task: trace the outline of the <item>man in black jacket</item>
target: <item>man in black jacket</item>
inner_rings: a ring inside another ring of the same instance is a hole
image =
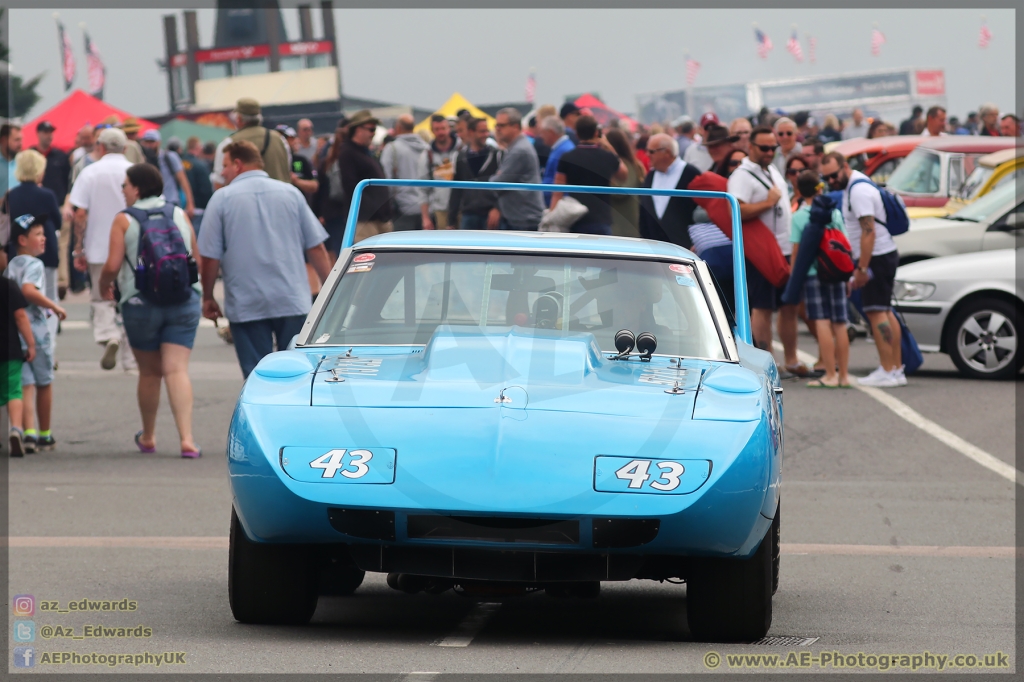
[[[379,178],[385,177],[382,167],[370,151],[369,147],[379,122],[368,110],[361,110],[352,116],[347,125],[348,138],[342,146],[338,160],[343,186],[345,191],[344,212],[347,216],[356,185],[364,179]],[[357,225],[354,243],[374,235],[393,231],[389,188],[381,186],[370,186],[362,194],[357,220]]]
[[[471,118],[466,123],[464,146],[458,153],[455,166],[454,180],[486,182],[496,172],[498,165],[498,154],[496,149],[486,144],[489,133],[486,120]],[[448,208],[448,215],[452,225],[457,225],[459,229],[475,230],[496,229],[497,220],[494,225],[488,224],[488,217],[491,210],[497,206],[497,194],[489,190],[466,190],[455,188],[450,193]],[[459,222],[454,221],[461,211]]]
[[[692,199],[681,197],[655,197],[645,196],[640,198],[640,215],[639,230],[642,237],[671,242],[688,249],[692,244],[687,230],[693,222],[693,213],[697,205]],[[686,189],[692,180],[701,174],[697,168],[679,158],[677,141],[669,135],[657,133],[648,140],[647,150],[651,163],[651,168],[642,187],[658,189]]]

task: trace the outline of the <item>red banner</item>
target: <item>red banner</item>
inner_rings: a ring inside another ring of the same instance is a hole
[[[195,51],[195,58],[197,63],[220,62],[268,57],[270,53],[269,44],[200,50]],[[331,41],[309,41],[306,42],[283,43],[279,45],[279,56],[298,56],[329,53],[334,49]],[[178,54],[172,60],[172,64],[178,59]]]
[[[330,53],[333,48],[332,41],[312,41],[308,42],[297,42],[280,44],[279,49],[281,56],[293,56],[319,54]]]
[[[916,71],[916,89],[918,95],[945,95],[945,82],[943,70],[932,70],[920,71]]]

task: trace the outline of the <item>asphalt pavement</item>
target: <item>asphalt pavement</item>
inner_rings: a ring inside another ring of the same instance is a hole
[[[882,669],[881,655],[921,656],[884,664],[899,669],[933,670],[926,656],[969,654],[1015,669],[1015,483],[936,438],[863,391],[807,389],[800,380],[785,381],[785,438],[781,578],[770,636],[785,638],[762,644],[709,645],[692,642],[685,623],[686,586],[648,581],[603,584],[600,597],[588,600],[555,599],[542,592],[480,602],[454,593],[407,595],[387,588],[383,575],[371,574],[352,598],[322,598],[311,625],[304,627],[246,626],[233,621],[227,599],[227,538],[231,504],[224,453],[228,422],[242,381],[233,352],[208,325],[199,329],[191,370],[196,397],[195,433],[205,455],[199,460],[181,460],[166,395],[159,414],[157,454],[139,454],[131,439],[138,427],[134,376],[120,369],[104,372],[88,324],[88,302],[79,296],[66,301],[70,316],[58,341],[54,420],[58,449],[9,462],[9,622],[32,620],[34,642],[19,642],[12,628],[10,672],[377,673],[383,679],[434,680],[452,673],[672,673],[766,671],[773,659],[730,659],[731,654],[782,655],[788,672],[846,672]],[[945,356],[931,355],[907,387],[884,391],[919,414],[1006,464],[1015,465],[1015,383],[964,380]],[[853,344],[852,372],[863,376],[877,365],[873,347],[862,337]],[[68,606],[81,599],[137,602],[134,610],[80,612]],[[73,663],[72,654],[133,654],[131,663]],[[136,628],[151,628],[149,637],[109,630],[101,637],[79,638],[89,626]],[[33,647],[33,668],[16,667],[13,647]],[[16,616],[17,594],[34,596],[34,614]],[[842,654],[842,667],[820,660]],[[801,335],[801,348],[812,351],[813,340]]]

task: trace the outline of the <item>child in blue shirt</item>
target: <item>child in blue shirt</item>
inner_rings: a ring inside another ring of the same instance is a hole
[[[27,213],[11,221],[11,240],[17,244],[17,256],[10,260],[4,275],[17,284],[28,304],[26,310],[35,344],[35,357],[23,364],[21,375],[24,405],[24,448],[27,453],[35,452],[37,443],[40,449],[52,449],[56,443],[50,429],[53,371],[53,340],[46,323],[47,316],[55,314],[62,320],[67,316],[64,309],[43,294],[45,275],[43,262],[37,257],[45,251],[46,241],[43,221]],[[39,432],[34,428],[38,412]],[[22,337],[23,349],[30,345]]]

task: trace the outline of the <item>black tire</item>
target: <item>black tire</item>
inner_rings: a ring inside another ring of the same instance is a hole
[[[773,538],[772,577],[772,596],[778,591],[779,583],[780,558],[781,546],[781,500],[778,504],[775,516],[773,520],[771,531]]]
[[[690,632],[695,640],[706,642],[752,642],[765,636],[770,628],[772,617],[773,562],[775,529],[769,528],[754,555],[748,559],[703,559],[697,562],[687,579],[687,616]]]
[[[959,307],[947,323],[944,346],[960,373],[970,378],[995,380],[1013,378],[1024,364],[1024,352],[1020,344],[1021,316],[1017,306],[1005,300],[994,298],[977,298]],[[1016,340],[1016,347],[1009,351],[999,345],[1011,336]],[[978,349],[975,353],[971,355],[971,349]],[[979,337],[978,331],[986,333]]]
[[[306,624],[316,610],[318,583],[313,553],[308,545],[274,544],[255,543],[247,539],[233,508],[232,513],[229,546],[229,601],[234,618],[242,623],[261,624]]]
[[[319,580],[319,594],[325,596],[351,596],[364,580],[365,572],[353,566],[338,565],[337,562],[332,562],[321,572]]]

